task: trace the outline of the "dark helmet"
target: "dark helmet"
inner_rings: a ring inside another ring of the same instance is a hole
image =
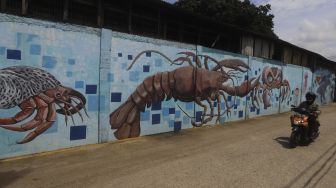
[[[305,95],[307,101],[311,101],[314,102],[316,98],[317,97],[315,93],[311,92],[306,93],[306,97]]]

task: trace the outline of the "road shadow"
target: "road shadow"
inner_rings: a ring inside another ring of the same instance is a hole
[[[11,184],[17,180],[20,179],[30,172],[32,171],[28,168],[25,169],[17,171],[13,170],[7,171],[0,171],[0,188],[6,187],[7,186]]]
[[[284,148],[288,149],[292,149],[294,148],[290,147],[289,140],[291,138],[287,137],[280,137],[273,139],[278,143]]]

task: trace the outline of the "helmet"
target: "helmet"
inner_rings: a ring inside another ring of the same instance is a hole
[[[308,92],[307,94],[306,92],[306,100],[312,102],[314,102],[316,98],[316,94],[312,92]]]

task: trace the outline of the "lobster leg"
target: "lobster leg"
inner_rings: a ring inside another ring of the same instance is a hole
[[[204,123],[204,117],[207,111],[207,106],[201,102],[200,98],[198,96],[195,101],[196,103],[202,107],[203,107],[203,111],[201,123],[197,123],[193,120],[191,121],[193,122],[191,122],[194,127],[201,127]]]
[[[45,119],[44,114],[47,113],[47,104],[42,100],[38,97],[34,97],[34,99],[36,106],[37,112],[35,117],[31,120],[30,121],[19,126],[14,126],[6,125],[0,126],[3,128],[14,131],[23,132],[30,130],[37,127],[39,124],[43,123],[44,119]]]
[[[53,103],[51,103],[46,107],[47,109],[43,115],[46,115],[46,117],[43,121],[43,123],[39,125],[36,129],[28,134],[23,140],[19,141],[17,141],[17,144],[23,144],[31,141],[41,134],[41,133],[45,132],[48,128],[50,128],[55,121],[56,119],[56,111],[55,104]]]
[[[219,123],[220,122],[220,118],[221,108],[220,109],[221,102],[220,95],[217,95],[217,108],[218,112],[217,116],[216,123]]]
[[[231,115],[231,109],[233,106],[234,105],[230,106],[228,105],[228,101],[226,97],[224,92],[223,91],[219,91],[219,93],[223,98],[225,102],[226,107],[226,111],[227,115]]]
[[[31,97],[20,104],[20,108],[23,109],[14,116],[15,117],[5,118],[0,118],[0,123],[0,127],[2,127],[1,125],[5,125],[14,124],[20,122],[24,120],[33,114],[34,111],[36,106],[35,105],[34,101]]]
[[[214,113],[214,107],[212,101],[211,103],[211,98],[209,97],[206,99],[208,103],[210,106],[210,117],[209,117],[203,121],[203,124],[205,124],[213,119]],[[203,117],[206,115],[204,113],[204,116]],[[205,118],[201,118],[203,119]]]

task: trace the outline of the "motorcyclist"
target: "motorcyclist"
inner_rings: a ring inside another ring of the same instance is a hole
[[[306,101],[300,103],[299,108],[303,109],[303,108],[307,111],[304,113],[308,115],[308,127],[305,131],[305,140],[308,141],[312,139],[312,135],[313,131],[314,130],[318,129],[319,125],[319,123],[317,120],[317,116],[318,116],[317,112],[318,110],[318,106],[315,102],[316,96],[316,94],[312,92],[307,92],[305,98],[306,96]]]

